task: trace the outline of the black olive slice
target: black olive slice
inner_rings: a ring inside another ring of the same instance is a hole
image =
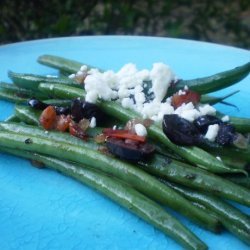
[[[201,134],[198,129],[194,126],[194,124],[183,118],[175,114],[170,114],[172,115],[164,115],[163,120],[162,127],[163,125],[163,131],[168,138],[174,143],[178,145],[186,145],[188,146],[197,145],[203,141]]]
[[[106,141],[106,145],[110,153],[123,159],[131,161],[143,161],[150,157],[153,153],[155,149],[156,148],[152,145],[148,143],[126,143],[125,140],[114,138],[109,137]]]
[[[70,108],[69,107],[55,106],[56,114],[59,115],[68,115],[70,112]]]
[[[43,110],[49,106],[49,105],[43,102],[33,98],[29,100],[28,101],[28,105],[31,106],[31,107],[39,110]]]
[[[84,100],[82,100],[79,98],[72,100],[71,111],[72,117],[75,122],[78,122],[84,118],[86,119],[90,119],[93,117],[97,118],[96,119],[97,124],[98,124],[102,121],[104,117],[103,113],[98,107],[98,106],[92,103],[87,102]]]
[[[200,132],[204,134],[207,132],[208,128],[210,125],[219,124],[219,125],[223,123],[220,119],[215,116],[211,115],[205,115],[201,116],[194,120],[193,124],[197,127]]]
[[[231,145],[233,142],[236,136],[236,132],[234,127],[232,125],[223,123],[219,126],[219,130],[216,138],[216,142],[220,145],[226,146],[227,145]]]

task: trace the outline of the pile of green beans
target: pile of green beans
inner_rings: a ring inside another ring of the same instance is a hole
[[[148,135],[152,143],[157,142],[156,153],[148,162],[138,162],[133,164],[106,154],[99,150],[100,146],[92,139],[84,141],[65,133],[53,131],[46,132],[40,127],[39,118],[41,112],[28,107],[25,102],[31,97],[35,97],[51,105],[67,106],[72,99],[79,97],[85,98],[85,90],[72,79],[67,78],[67,75],[78,71],[82,63],[51,55],[43,55],[38,58],[38,62],[57,69],[61,72],[59,77],[48,77],[31,74],[7,73],[14,84],[0,83],[0,98],[16,103],[15,112],[11,117],[0,123],[0,151],[43,163],[47,167],[51,168],[75,179],[97,190],[174,239],[186,249],[207,249],[207,245],[195,235],[172,215],[165,210],[164,206],[171,208],[207,230],[218,233],[225,228],[245,243],[250,245],[250,217],[237,208],[237,203],[250,207],[249,179],[248,174],[250,160],[249,156],[250,148],[243,150],[231,148],[206,148],[177,146],[165,136],[159,124],[151,125],[148,129]],[[206,94],[226,87],[236,83],[248,75],[250,70],[250,62],[239,67],[208,77],[186,81],[182,80],[170,89],[172,93],[186,85],[192,89],[202,94],[202,102],[213,104],[224,101],[224,99],[236,93],[237,91],[222,97],[213,97]],[[97,104],[105,113],[122,123],[134,118],[140,118],[139,114],[131,110],[124,109],[117,103],[99,100]],[[230,117],[230,121],[240,133],[250,133],[250,119]],[[102,129],[96,128],[89,131],[91,136],[98,134]],[[231,161],[232,154],[240,161]],[[222,161],[215,157],[221,155]],[[232,201],[233,205],[227,201]]]

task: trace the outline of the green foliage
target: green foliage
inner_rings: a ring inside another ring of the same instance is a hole
[[[115,0],[96,0],[92,1],[82,0],[67,0],[63,1],[57,0],[44,1],[40,0],[27,1],[15,0],[2,0],[0,3],[0,43],[4,43],[41,38],[64,36],[85,35],[105,35],[105,34],[158,36],[184,38],[227,44],[250,49],[250,1],[246,0],[219,0],[215,1],[203,0],[163,0],[159,1],[149,0],[127,1],[123,0],[119,1]]]

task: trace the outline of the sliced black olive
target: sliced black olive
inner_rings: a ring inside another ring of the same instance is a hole
[[[40,110],[43,110],[49,106],[49,105],[43,102],[36,99],[32,99],[34,98],[30,99],[28,102],[28,105],[32,107],[33,108]]]
[[[104,116],[102,111],[99,109],[97,105],[90,103],[80,99],[81,98],[78,98],[72,101],[71,110],[71,114],[74,121],[79,122],[82,118],[90,119],[93,117],[97,118],[96,119],[97,124],[98,124],[102,121]]]
[[[202,134],[205,134],[207,132],[209,124],[210,125],[219,124],[219,125],[223,123],[220,119],[215,116],[209,115],[203,115],[205,116],[201,116],[196,119],[195,119],[193,123]]]
[[[123,159],[131,161],[143,161],[148,158],[152,155],[155,149],[154,146],[148,143],[138,143],[134,144],[130,143],[125,143],[125,141],[121,139],[113,138],[109,137],[106,141],[106,145],[110,153]]]
[[[82,108],[83,101],[79,98],[72,100],[71,108],[71,112],[72,118],[75,122],[79,122],[83,117],[83,113]]]
[[[232,125],[224,123],[219,126],[219,130],[216,138],[216,142],[221,145],[225,146],[226,145],[231,145],[233,142],[235,138],[236,134],[235,128]]]
[[[164,115],[163,120],[163,131],[168,138],[174,143],[178,145],[187,145],[191,146],[192,145],[196,145],[202,142],[203,140],[203,136],[202,138],[201,134],[194,124],[183,118],[175,114],[170,114],[172,115]]]
[[[59,115],[68,115],[70,112],[70,108],[69,107],[55,106],[56,114]]]

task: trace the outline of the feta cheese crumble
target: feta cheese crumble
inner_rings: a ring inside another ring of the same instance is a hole
[[[230,120],[228,115],[223,116],[221,119],[223,122],[228,122]]]
[[[131,63],[125,64],[121,69],[116,72],[109,70],[101,72],[97,69],[88,69],[86,65],[81,66],[80,70],[75,74],[70,75],[69,78],[77,77],[77,75],[85,75],[84,86],[86,93],[85,101],[95,104],[98,99],[101,99],[107,101],[115,101],[121,104],[125,108],[131,109],[139,113],[145,119],[151,119],[156,122],[161,122],[165,114],[177,114],[181,117],[191,122],[200,116],[205,115],[215,115],[216,111],[215,108],[208,104],[194,106],[192,102],[183,104],[175,110],[171,103],[171,97],[168,97],[165,101],[164,99],[171,84],[178,79],[168,65],[158,62],[159,63],[154,63],[151,70],[138,70],[135,64]],[[183,89],[178,91],[178,95],[185,95],[186,91],[189,91],[188,86],[185,86]]]
[[[210,125],[209,124],[208,129],[205,135],[205,138],[209,140],[210,141],[214,142],[216,137],[217,137],[217,136],[219,129],[219,125],[217,124],[213,124],[215,125]]]
[[[92,128],[96,127],[96,118],[94,117],[92,117],[90,121],[89,127]]]
[[[137,124],[135,124],[135,131],[138,136],[146,136],[147,135],[147,131],[145,126],[139,123]]]

